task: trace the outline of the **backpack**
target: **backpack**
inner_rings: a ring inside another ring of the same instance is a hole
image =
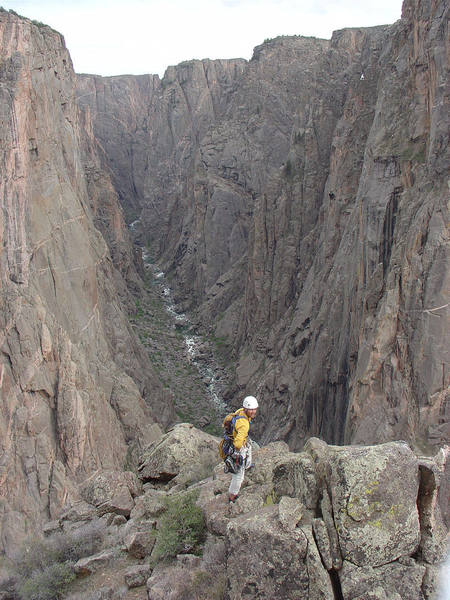
[[[235,413],[229,413],[225,418],[222,425],[224,430],[223,438],[219,444],[219,454],[223,461],[225,458],[234,452],[233,439],[233,432],[235,425],[236,421],[241,418],[247,418],[243,415],[239,415]]]

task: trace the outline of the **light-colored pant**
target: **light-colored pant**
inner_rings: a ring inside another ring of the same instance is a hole
[[[252,457],[251,444],[248,442],[246,446],[240,449],[239,453],[243,458],[243,463],[236,474],[233,474],[231,480],[228,492],[231,494],[236,495],[239,493],[242,483],[244,479],[245,470],[251,466],[252,462]]]

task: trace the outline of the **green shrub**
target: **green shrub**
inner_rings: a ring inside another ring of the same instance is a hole
[[[71,564],[66,562],[53,564],[48,566],[42,570],[36,570],[27,578],[18,584],[18,590],[20,595],[23,600],[58,600],[62,597],[64,590],[76,577]]]
[[[166,509],[159,523],[156,542],[152,554],[152,561],[165,560],[172,558],[181,553],[188,553],[201,554],[201,546],[205,539],[206,535],[206,530],[202,511],[195,503],[198,496],[197,491],[175,496],[166,500]]]

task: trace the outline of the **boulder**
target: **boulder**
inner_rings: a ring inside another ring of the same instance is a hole
[[[125,545],[129,555],[139,559],[144,558],[150,554],[155,543],[156,537],[155,531],[151,529],[147,531],[140,531],[130,534],[125,541]]]
[[[306,561],[308,542],[304,533],[299,529],[285,530],[279,519],[279,509],[277,505],[271,505],[255,513],[251,513],[237,517],[228,524],[226,537],[228,549],[227,572],[229,583],[229,600],[249,600],[254,598],[272,600],[279,597],[288,600],[308,597],[309,579]]]
[[[143,564],[145,565],[137,565],[130,568],[126,570],[124,577],[126,585],[131,589],[145,585],[151,573],[151,566]]]
[[[178,484],[177,475],[186,480],[186,476],[190,471],[193,481],[203,479],[203,475],[212,474],[213,468],[220,460],[218,452],[219,439],[202,431],[189,424],[177,424],[165,434],[161,440],[151,444],[142,452],[139,468],[139,476],[143,482],[152,481],[166,483],[170,482],[174,485]]]
[[[310,456],[305,453],[286,453],[279,461],[274,470],[273,475],[274,489],[277,496],[297,496],[307,509],[315,510],[318,502],[319,494],[319,489],[316,482],[314,464]]]
[[[264,489],[255,489],[255,486],[252,487],[241,489],[238,499],[233,503],[229,504],[229,516],[234,517],[251,512],[258,513],[264,506],[267,495],[264,491]]]
[[[181,565],[186,568],[190,569],[199,567],[201,563],[201,557],[191,554],[178,554],[176,558],[177,559],[177,563]]]
[[[104,567],[111,561],[117,557],[117,549],[109,549],[103,551],[99,553],[88,557],[82,558],[75,563],[74,568],[75,573],[79,575],[89,575]]]
[[[255,464],[255,468],[251,471],[247,471],[245,478],[250,483],[254,483],[258,484],[269,483],[273,485],[275,471],[279,462],[286,460],[286,456],[289,452],[289,446],[284,442],[279,441],[270,443],[263,447],[256,449],[253,453],[253,460]]]
[[[335,596],[330,576],[325,569],[323,564],[317,547],[315,543],[312,531],[310,526],[306,525],[301,527],[304,534],[308,541],[308,545],[306,559],[306,563],[309,580],[308,600],[334,600]]]
[[[143,492],[141,483],[134,473],[130,472],[110,471],[103,471],[92,476],[84,483],[81,490],[81,494],[85,501],[96,507],[98,514],[114,513],[129,516],[134,506],[134,498]]]
[[[66,529],[71,527],[74,524],[78,524],[81,522],[88,522],[97,518],[97,512],[93,506],[84,500],[80,500],[73,503],[62,512],[59,519],[61,526]]]
[[[148,600],[178,600],[185,590],[191,579],[191,571],[180,566],[162,566],[158,565],[152,573],[146,584],[147,590]]]
[[[114,516],[113,517],[111,524],[118,527],[127,523],[127,520],[125,516],[120,514],[118,514]]]
[[[386,600],[382,595],[383,591],[387,600],[397,599],[396,593],[402,600],[423,600],[422,589],[422,583],[426,570],[424,565],[420,565],[411,560],[410,566],[395,562],[374,568],[369,566],[359,567],[345,560],[339,575],[343,596],[346,599],[360,598],[366,600],[367,595],[380,588],[374,600]]]
[[[357,597],[355,600],[402,600],[399,594],[395,592],[391,595],[391,594],[387,595],[384,589],[380,587],[375,588],[375,589]]]
[[[324,441],[315,437],[313,437],[308,439],[304,446],[303,451],[309,455],[313,462],[315,476],[319,487],[324,487],[326,479],[326,467],[328,459],[328,444]]]
[[[204,513],[206,526],[210,532],[216,535],[223,536],[226,534],[226,530],[230,519],[230,508],[227,493],[209,498],[200,498],[199,503]]]
[[[131,512],[130,517],[135,520],[143,519],[147,519],[159,516],[165,509],[163,501],[164,494],[156,490],[151,489],[146,491],[142,496],[136,498],[135,505]]]
[[[294,530],[300,522],[304,513],[304,505],[296,498],[291,498],[283,495],[278,505],[280,522],[286,530]]]
[[[334,523],[339,539],[339,543],[343,558],[359,566],[378,566],[392,562],[402,556],[411,556],[417,549],[420,538],[419,518],[416,504],[419,486],[417,458],[405,443],[394,442],[375,446],[349,447],[329,447],[327,484],[331,492],[332,511]]]

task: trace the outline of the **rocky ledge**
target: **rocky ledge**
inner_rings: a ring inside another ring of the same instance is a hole
[[[417,457],[405,442],[392,442],[374,446],[331,446],[316,438],[310,438],[302,453],[292,453],[284,442],[275,442],[255,451],[255,468],[248,472],[238,499],[234,504],[227,503],[229,475],[225,475],[215,452],[216,439],[186,423],[174,427],[159,440],[149,445],[143,454],[138,476],[130,472],[102,472],[90,477],[81,487],[82,500],[66,509],[57,521],[47,524],[45,531],[48,542],[56,536],[82,534],[90,528],[101,532],[102,543],[93,555],[79,559],[73,567],[76,577],[71,598],[147,598],[151,600],[179,600],[187,598],[227,598],[231,600],[261,599],[358,600],[428,600],[436,597],[439,575],[446,552],[449,520],[448,499],[449,447],[442,448],[433,459]],[[200,509],[203,528],[201,549],[187,543],[171,560],[162,561],[158,538],[172,500],[196,497],[195,511]]]

